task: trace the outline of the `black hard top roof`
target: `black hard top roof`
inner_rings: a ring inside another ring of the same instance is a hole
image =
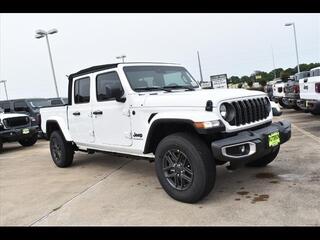
[[[74,78],[82,75],[91,73],[104,70],[115,68],[120,64],[144,64],[142,63],[149,64],[175,64],[177,63],[173,63],[155,62],[126,62],[122,63],[115,63],[100,65],[94,66],[84,69],[81,70],[77,72],[70,75],[69,75],[68,79],[70,80]]]

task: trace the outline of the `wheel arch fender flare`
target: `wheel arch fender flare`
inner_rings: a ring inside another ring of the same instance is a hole
[[[50,138],[51,133],[56,130],[60,130],[62,132],[63,136],[64,137],[66,141],[73,141],[73,140],[71,136],[67,126],[64,120],[58,117],[56,118],[52,118],[47,120],[46,123],[46,132],[47,138]]]
[[[154,121],[151,121],[147,136],[143,152],[146,153],[150,152],[151,145],[153,144],[152,141],[154,134],[157,130],[157,127],[162,124],[168,124],[172,123],[179,124],[184,124],[188,125],[193,128],[194,128],[196,132],[198,130],[194,127],[194,123],[191,119],[177,118],[159,118],[155,119],[151,119]]]

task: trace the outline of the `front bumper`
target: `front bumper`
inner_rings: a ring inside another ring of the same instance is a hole
[[[284,143],[290,139],[291,135],[291,123],[287,121],[279,121],[281,122],[276,122],[266,127],[252,131],[249,130],[243,131],[234,136],[215,141],[211,143],[211,147],[214,158],[220,161],[225,162],[230,162],[231,165],[236,167],[240,166],[269,154],[279,146],[273,147],[268,147],[268,134],[278,131],[280,136],[280,143],[279,145]],[[233,155],[227,154],[226,149],[243,144],[250,146],[250,150],[243,155]]]
[[[29,138],[38,133],[38,127],[36,126],[29,126],[29,127],[14,129],[7,129],[0,131],[0,138],[1,138],[3,142],[11,142],[18,141],[24,139]],[[29,131],[29,133],[25,134],[23,133],[23,129],[28,129]]]

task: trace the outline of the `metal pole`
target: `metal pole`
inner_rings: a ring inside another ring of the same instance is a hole
[[[197,51],[198,59],[199,66],[200,76],[200,82],[202,83],[203,82],[203,78],[202,74],[201,65],[199,53],[199,51]]]
[[[5,92],[6,96],[7,101],[8,99],[8,95],[6,85],[6,81],[3,81],[4,85]]]
[[[298,73],[300,73],[299,61],[298,52],[297,41],[296,34],[295,23],[293,23],[294,34],[295,42],[296,55],[297,61],[297,65]]]
[[[274,54],[272,45],[271,44],[272,58],[273,62],[274,74],[274,79],[276,79],[276,72],[275,65]]]
[[[48,36],[46,33],[45,37],[46,35],[46,39],[48,48],[49,56],[51,64],[51,66],[53,74],[54,81],[56,92],[58,98],[59,96],[59,94],[57,84],[56,78],[55,74],[54,67],[53,63],[52,58],[50,47]]]

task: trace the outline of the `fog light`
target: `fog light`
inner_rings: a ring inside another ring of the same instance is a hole
[[[229,146],[226,150],[226,152],[228,155],[237,156],[247,155],[250,151],[250,147],[249,144],[245,144],[236,146],[230,147]]]

